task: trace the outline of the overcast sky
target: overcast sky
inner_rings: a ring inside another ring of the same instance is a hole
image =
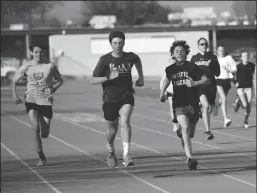
[[[74,22],[78,22],[81,21],[82,15],[81,17],[81,13],[83,6],[82,7],[83,2],[81,1],[61,1],[63,5],[58,5],[51,10],[50,14],[53,15],[57,16],[57,17],[60,21],[64,22],[70,19],[74,21]],[[176,6],[180,6],[184,8],[189,7],[213,7],[217,13],[224,11],[230,10],[233,1],[158,1],[163,5],[168,5],[172,6],[172,5]]]

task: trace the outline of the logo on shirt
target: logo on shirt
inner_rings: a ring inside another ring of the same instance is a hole
[[[33,76],[35,80],[40,80],[44,77],[44,73],[42,72],[35,72],[34,71]]]
[[[173,82],[174,87],[175,86],[179,86],[186,85],[188,78],[189,80],[188,72],[178,72],[180,73],[173,74],[171,78],[172,78]]]
[[[194,63],[197,64],[199,66],[200,65],[209,66],[211,62],[211,60],[207,60],[209,61],[198,61]]]
[[[126,64],[120,64],[116,65],[112,63],[110,63],[109,66],[110,71],[112,71],[116,70],[120,73],[129,73],[131,70],[132,65],[130,63]]]

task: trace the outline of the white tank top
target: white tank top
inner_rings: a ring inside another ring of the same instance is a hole
[[[220,75],[215,79],[228,79],[233,78],[233,76],[232,72],[236,72],[237,69],[236,64],[232,57],[229,55],[226,56],[222,58],[218,57],[218,61],[220,65]]]

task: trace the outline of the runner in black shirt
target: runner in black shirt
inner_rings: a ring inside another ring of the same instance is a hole
[[[207,52],[208,46],[209,48],[208,41],[204,38],[200,38],[197,42],[200,53],[197,54],[193,56],[192,55],[191,62],[194,63],[200,67],[205,73],[210,80],[210,85],[206,86],[207,85],[203,85],[199,87],[199,93],[200,101],[202,108],[202,116],[205,126],[206,131],[205,132],[207,141],[208,140],[210,140],[214,138],[214,137],[210,130],[210,115],[212,111],[212,109],[215,104],[216,92],[217,90],[216,85],[216,81],[215,76],[219,76],[220,74],[220,66],[217,57],[213,53],[209,52]]]
[[[119,120],[120,115],[121,132],[123,143],[123,165],[126,166],[134,165],[134,164],[130,155],[129,152],[131,137],[131,131],[130,118],[133,110],[134,102],[134,94],[131,70],[134,64],[138,72],[139,78],[136,82],[136,86],[140,87],[144,85],[144,78],[143,74],[141,61],[139,57],[135,54],[131,52],[123,52],[123,48],[125,44],[125,36],[123,32],[117,31],[112,31],[109,36],[109,41],[111,45],[113,51],[102,56],[99,60],[94,70],[93,75],[90,81],[93,84],[102,84],[103,90],[103,104],[102,108],[104,113],[104,117],[107,122],[108,126],[106,135],[107,141],[107,150],[109,153],[107,160],[108,165],[111,167],[116,167],[117,161],[115,154],[114,142],[115,138],[118,128]]]
[[[237,88],[237,93],[238,97],[239,97],[234,104],[234,109],[236,113],[238,111],[240,106],[242,106],[245,110],[244,128],[248,128],[249,127],[248,123],[248,119],[251,111],[251,107],[253,91],[253,82],[255,69],[255,65],[252,63],[248,61],[248,53],[246,52],[242,52],[241,55],[241,61],[242,62],[237,65],[237,71],[234,77],[234,81],[235,85]]]
[[[201,85],[209,83],[208,77],[203,74],[204,72],[196,65],[190,62],[186,61],[187,56],[190,51],[188,46],[185,41],[180,41],[178,40],[173,43],[169,51],[176,61],[176,63],[171,65],[166,68],[166,74],[160,94],[160,98],[161,102],[165,102],[166,99],[165,92],[171,81],[173,86],[173,105],[174,113],[181,128],[177,132],[178,136],[181,138],[183,147],[184,147],[188,165],[190,169],[196,169],[198,164],[197,160],[192,158],[192,147],[191,140],[194,136],[196,124],[199,119],[199,101],[197,85]]]

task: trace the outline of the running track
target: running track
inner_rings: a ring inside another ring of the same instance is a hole
[[[190,171],[185,162],[185,157],[179,140],[173,132],[168,112],[168,103],[159,103],[158,81],[146,81],[145,88],[136,88],[136,105],[132,119],[133,135],[131,149],[136,166],[124,168],[122,164],[122,148],[119,132],[116,141],[116,150],[119,163],[117,169],[110,169],[105,161],[107,155],[105,149],[105,131],[106,127],[102,119],[101,102],[101,86],[90,86],[87,81],[77,80],[67,80],[57,93],[55,97],[54,114],[50,137],[43,140],[45,153],[48,159],[48,166],[39,168],[35,167],[37,160],[32,139],[32,132],[23,105],[13,105],[10,88],[2,88],[1,94],[1,192],[6,193],[124,193],[183,193],[187,192],[210,193],[256,193],[256,108],[254,104],[251,116],[249,120],[250,128],[246,129],[242,128],[243,116],[242,109],[236,115],[231,108],[231,104],[235,98],[235,88],[230,93],[228,102],[229,106],[228,112],[233,122],[231,127],[224,129],[221,111],[217,117],[212,116],[211,124],[215,135],[215,139],[207,142],[203,133],[203,121],[199,120],[195,137],[193,141],[193,152],[199,163],[198,170]],[[18,89],[21,97],[25,89],[21,85]]]

